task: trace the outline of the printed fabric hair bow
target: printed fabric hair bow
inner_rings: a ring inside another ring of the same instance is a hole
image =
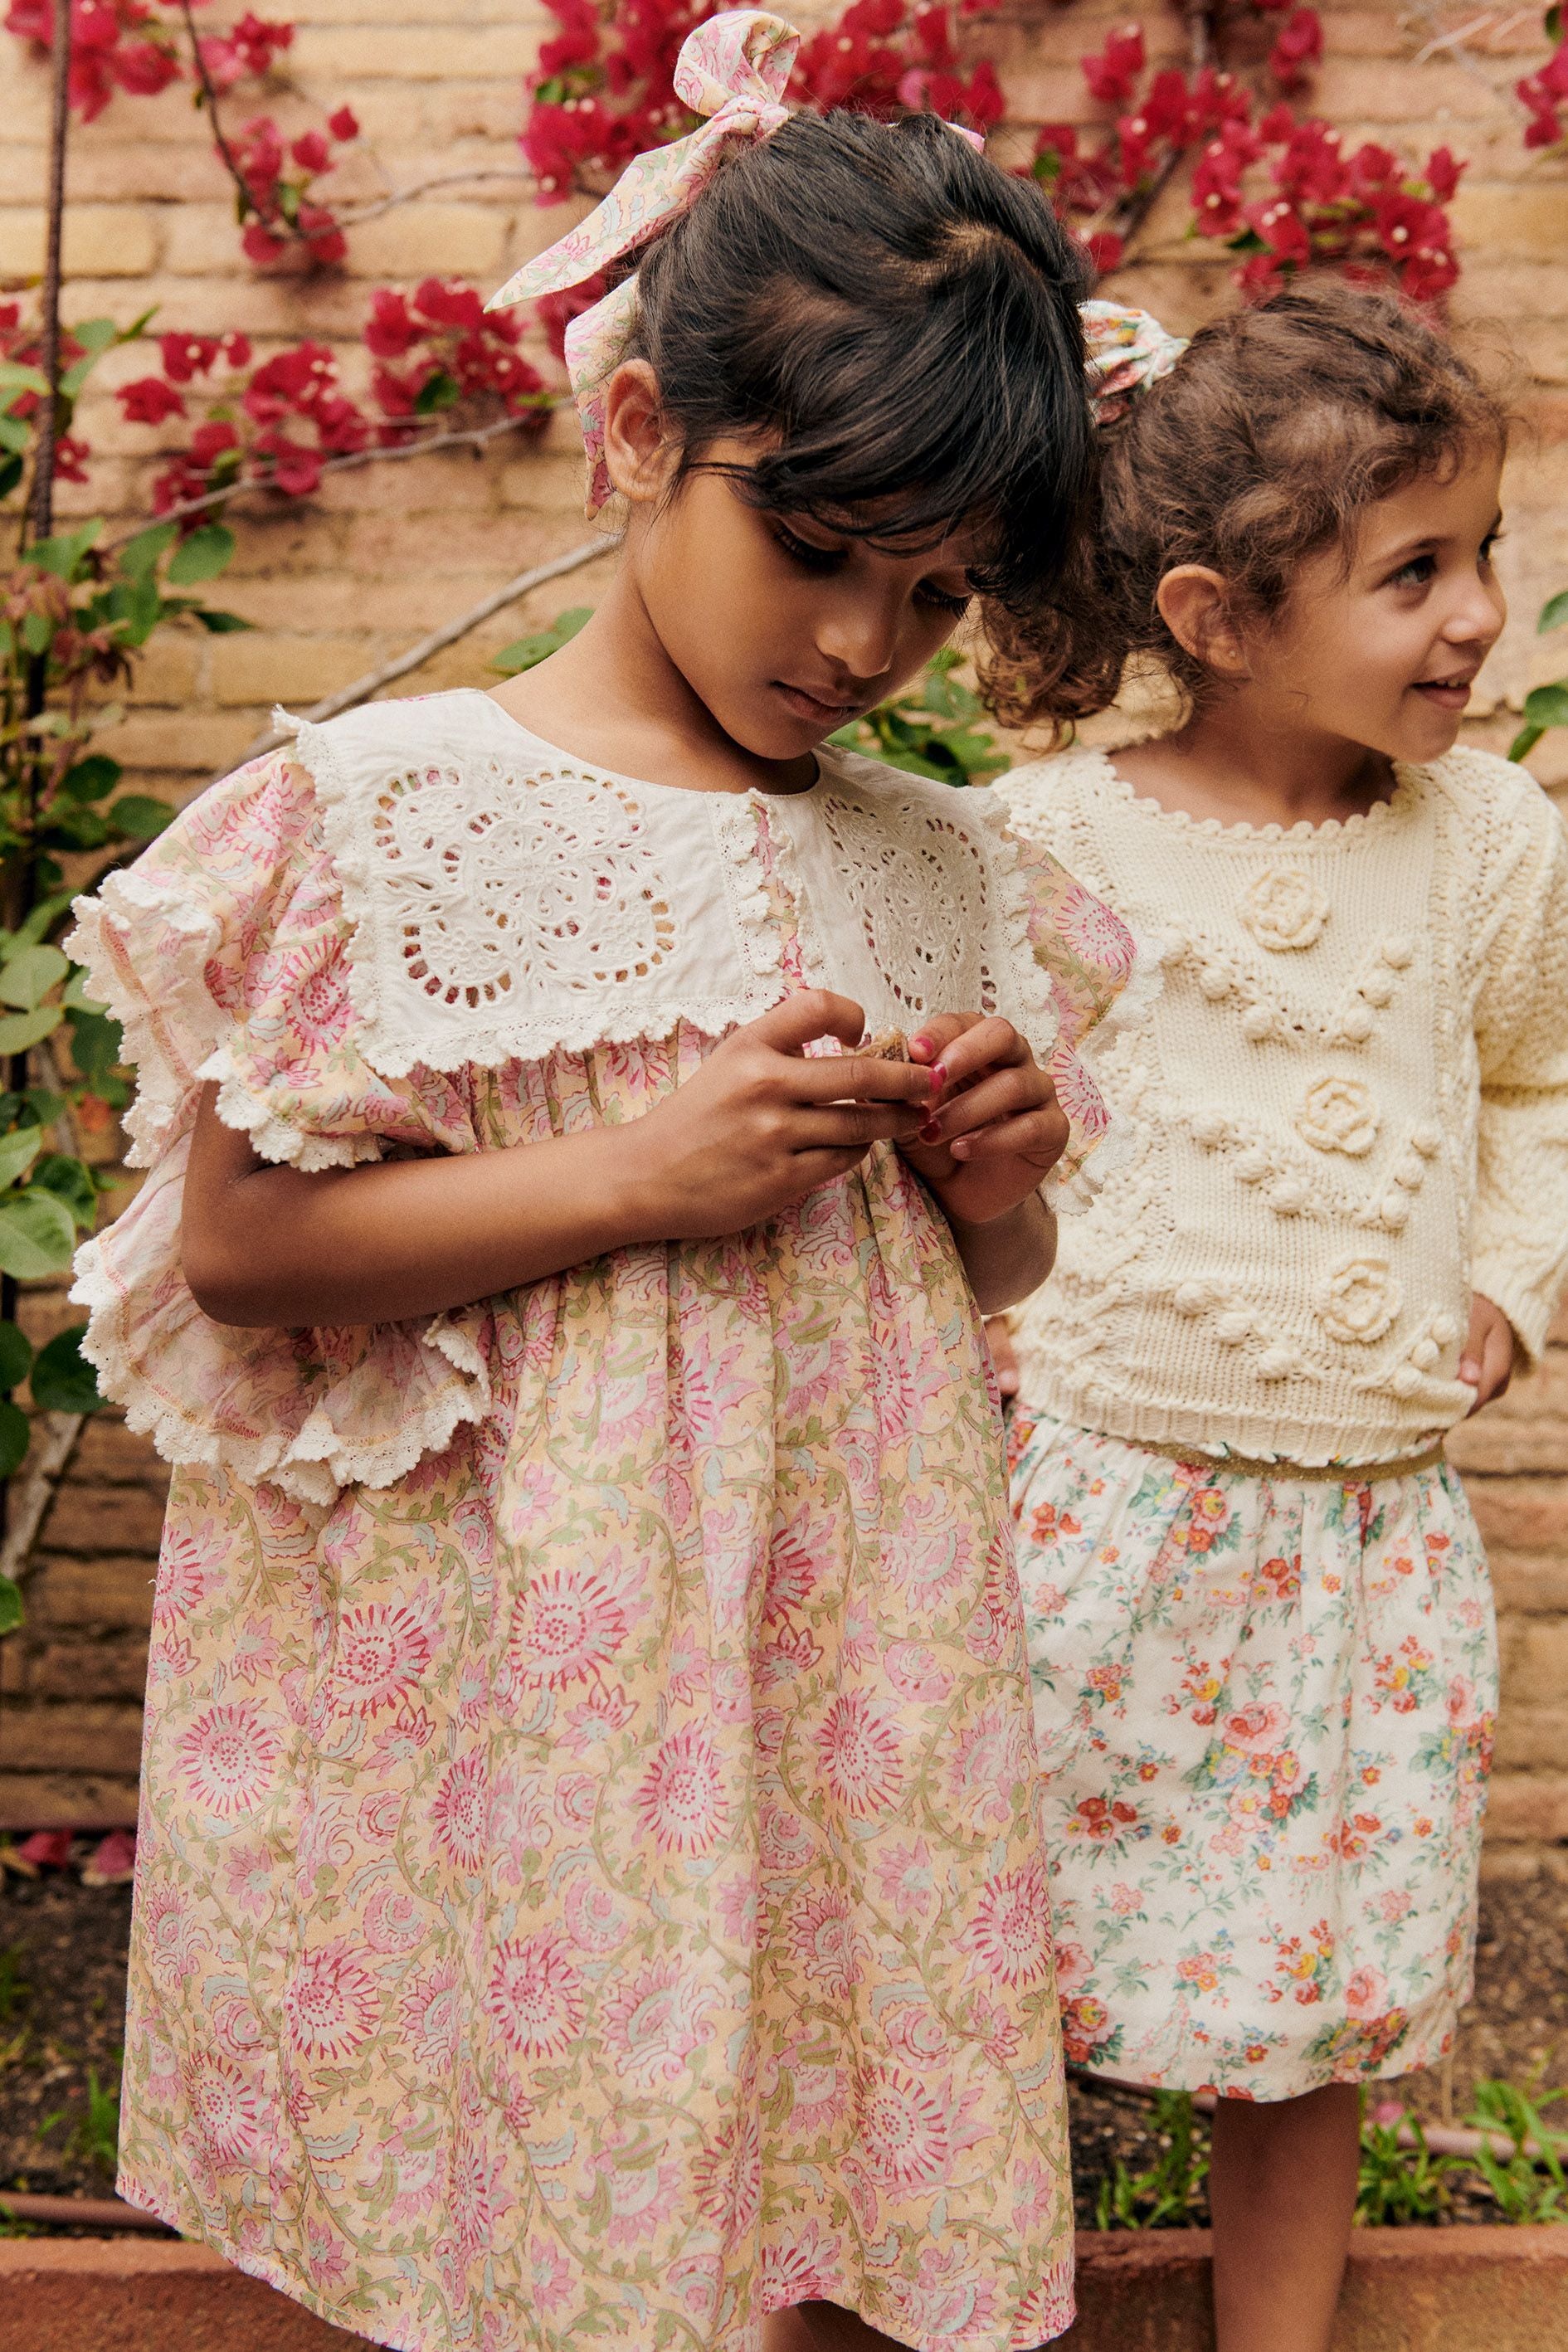
[[[1091,401],[1098,424],[1106,425],[1125,412],[1132,398],[1172,371],[1188,346],[1186,339],[1172,336],[1146,311],[1095,299],[1080,306]]]
[[[801,37],[792,26],[763,11],[733,11],[716,16],[691,32],[682,45],[673,77],[676,94],[689,108],[709,119],[686,137],[637,156],[596,210],[550,249],[518,270],[485,306],[491,310],[579,286],[684,215],[712,179],[731,142],[765,141],[791,119],[782,101]],[[591,466],[588,511],[595,514],[613,492],[604,458],[605,389],[624,354],[637,316],[635,274],[569,323],[565,337],[566,362]]]
[[[799,32],[770,13],[746,10],[721,13],[692,31],[681,47],[673,79],[676,94],[694,111],[709,119],[686,137],[637,156],[596,210],[552,247],[519,269],[485,306],[491,310],[580,286],[679,218],[706,189],[732,142],[764,142],[791,119],[782,100],[799,46]],[[564,342],[567,368],[583,429],[590,469],[587,511],[595,514],[613,493],[604,458],[605,388],[626,352],[636,320],[636,274],[568,323]],[[950,126],[983,152],[984,139],[961,125]]]
[[[491,310],[579,287],[668,226],[695,203],[721,164],[731,142],[766,141],[791,119],[782,100],[799,46],[799,33],[772,14],[750,10],[721,13],[696,28],[683,43],[673,77],[676,94],[705,121],[689,135],[635,157],[597,209],[549,249],[516,272],[485,306]],[[605,458],[605,388],[625,355],[637,319],[637,280],[635,272],[567,325],[563,350],[589,462],[588,513],[595,515],[613,493]],[[1119,413],[1131,393],[1167,371],[1184,347],[1144,313],[1095,301],[1083,307],[1091,388],[1100,418]],[[950,127],[983,152],[984,139],[956,123]]]

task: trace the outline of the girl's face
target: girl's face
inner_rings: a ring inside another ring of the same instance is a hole
[[[1491,551],[1500,528],[1499,499],[1502,453],[1487,447],[1468,456],[1448,478],[1423,477],[1373,506],[1363,518],[1347,572],[1342,551],[1331,548],[1307,561],[1280,621],[1245,649],[1251,684],[1279,697],[1291,724],[1351,741],[1411,764],[1429,762],[1453,747],[1475,677],[1504,625],[1507,605],[1491,567]]]
[[[972,601],[966,569],[977,551],[965,530],[917,551],[887,551],[806,518],[779,515],[749,505],[726,473],[698,468],[671,494],[634,499],[626,557],[645,614],[665,655],[730,739],[763,761],[792,761],[900,688],[948,638]],[[721,440],[703,453],[705,466],[745,466],[757,456],[755,445]]]

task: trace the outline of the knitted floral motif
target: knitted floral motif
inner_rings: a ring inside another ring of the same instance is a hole
[[[1349,1342],[1373,1343],[1389,1330],[1403,1303],[1400,1287],[1384,1259],[1358,1255],[1342,1263],[1326,1280],[1319,1309],[1321,1323],[1332,1337]]]
[[[1369,1088],[1358,1080],[1331,1076],[1317,1080],[1308,1090],[1296,1129],[1307,1142],[1321,1151],[1336,1151],[1360,1158],[1371,1150],[1379,1131],[1380,1118]]]
[[[1264,948],[1279,952],[1309,948],[1319,939],[1330,917],[1329,899],[1306,873],[1293,866],[1268,866],[1256,878],[1242,898],[1240,911],[1242,921]]]

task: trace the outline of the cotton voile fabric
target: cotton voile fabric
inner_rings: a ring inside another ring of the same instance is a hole
[[[1052,862],[1012,845],[990,803],[834,754],[794,801],[672,793],[566,761],[476,694],[356,713],[215,788],[81,917],[81,945],[138,1060],[143,1192],[80,1265],[101,1377],[177,1464],[156,1591],[126,2049],[121,2191],[342,2326],[403,2352],[510,2352],[595,2339],[752,2349],[767,2310],[827,2297],[913,2347],[1022,2352],[1071,2320],[1071,2231],[1059,2043],[1022,1629],[994,1400],[973,1301],[943,1217],[890,1150],[765,1225],[720,1240],[626,1249],[459,1314],[363,1331],[231,1332],[199,1314],[178,1265],[179,1186],[200,1084],[267,1156],[309,1169],[395,1154],[489,1150],[633,1118],[696,1071],[724,1029],[808,979],[862,993],[872,1022],[988,996],[1078,1076],[1079,1175],[1104,1119],[1080,1048],[1133,972],[1132,944]]]
[[[1067,2057],[1114,2077],[1263,2100],[1294,2097],[1329,2083],[1405,2074],[1443,2055],[1472,1983],[1480,1840],[1497,1704],[1497,1641],[1487,1560],[1457,1473],[1444,1462],[1399,1476],[1296,1477],[1189,1462],[1024,1412],[1013,1424],[1020,1570],[1032,1666]]]

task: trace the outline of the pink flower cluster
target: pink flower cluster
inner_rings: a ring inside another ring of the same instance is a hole
[[[1546,65],[1538,72],[1521,79],[1516,85],[1516,93],[1531,117],[1524,133],[1524,144],[1528,149],[1557,147],[1566,136],[1562,110],[1568,105],[1568,36],[1558,23],[1556,48]]]
[[[344,105],[330,115],[325,132],[313,130],[295,138],[287,147],[274,120],[264,116],[247,122],[232,144],[251,212],[241,238],[247,257],[260,266],[279,258],[293,243],[301,244],[311,263],[327,267],[343,259],[347,243],[334,214],[313,193],[316,181],[336,167],[333,142],[343,145],[358,138],[360,127],[351,109]]]
[[[183,70],[173,30],[144,0],[71,0],[71,60],[68,79],[69,104],[84,121],[94,121],[119,89],[134,95],[153,95],[181,77]],[[4,25],[15,37],[49,48],[53,37],[52,0],[12,0]]]
[[[41,338],[37,325],[25,325],[18,301],[0,301],[0,360],[37,368],[42,356]],[[54,472],[57,478],[79,483],[87,481],[86,463],[91,453],[88,444],[69,433],[61,433],[55,443]],[[11,399],[7,415],[22,424],[37,415],[40,394],[26,390]],[[84,348],[68,330],[62,328],[59,356],[62,373],[85,356]]]
[[[189,396],[195,390],[208,411],[185,450],[155,478],[153,506],[162,515],[245,478],[299,498],[316,490],[328,458],[407,441],[422,415],[459,405],[476,422],[489,412],[524,417],[532,410],[542,426],[549,400],[543,379],[515,350],[522,328],[511,318],[485,316],[478,292],[458,283],[431,278],[409,297],[385,288],[375,291],[363,339],[374,361],[371,403],[360,404],[342,389],[336,356],[325,345],[307,341],[255,366],[246,337],[166,334],[158,340],[163,370],[119,387],[117,396],[128,421],[154,425],[190,414]]]
[[[1146,58],[1142,30],[1129,26],[1083,65],[1092,96],[1125,109],[1092,152],[1085,152],[1072,125],[1048,124],[1040,131],[1033,170],[1063,216],[1083,230],[1100,268],[1113,269],[1123,257],[1121,239],[1100,223],[1117,200],[1148,187],[1178,153],[1199,147],[1192,185],[1193,231],[1225,240],[1243,257],[1237,277],[1247,290],[1263,295],[1298,268],[1329,263],[1360,278],[1393,275],[1411,299],[1428,302],[1445,293],[1458,278],[1447,205],[1464,169],[1445,146],[1432,152],[1422,173],[1373,142],[1347,152],[1339,132],[1320,118],[1298,121],[1282,101],[1254,118],[1254,99],[1234,76],[1207,69],[1190,77],[1171,68],[1156,73],[1139,95]]]
[[[696,121],[673,93],[673,69],[682,40],[713,8],[686,0],[546,0],[562,31],[542,47],[520,142],[546,204],[608,185],[634,154],[686,132]],[[966,70],[958,54],[957,10],[951,5],[912,5],[910,0],[854,0],[840,18],[803,41],[789,89],[792,102],[819,110],[843,106],[887,118],[928,110],[986,131],[1001,119],[1005,107],[994,64],[984,59]]]

